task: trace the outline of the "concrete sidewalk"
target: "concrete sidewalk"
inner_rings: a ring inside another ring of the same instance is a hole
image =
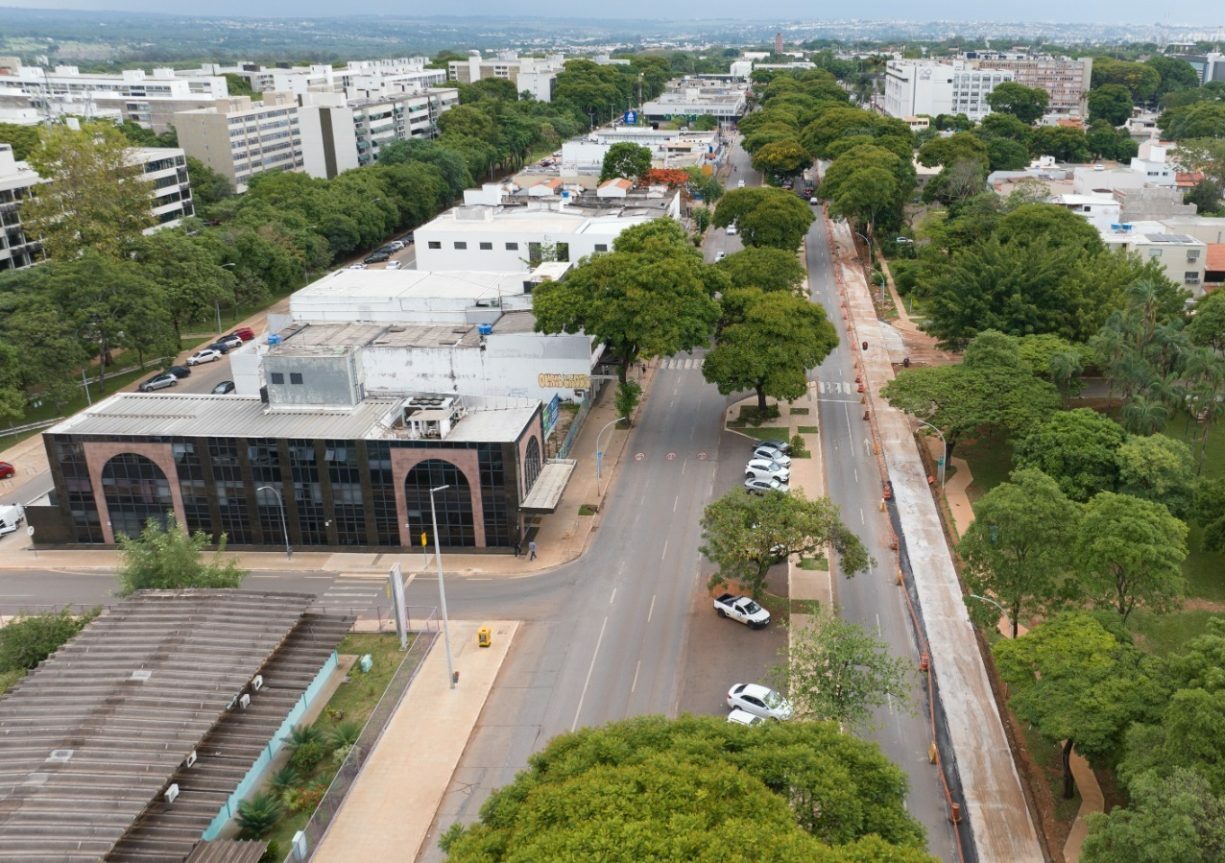
[[[536,538],[538,559],[529,561],[525,542],[522,558],[499,552],[477,554],[443,553],[443,563],[447,574],[476,574],[510,577],[532,575],[572,561],[584,553],[591,534],[600,524],[601,514],[579,515],[582,505],[599,507],[618,471],[630,430],[615,426],[604,433],[601,442],[604,453],[600,494],[596,494],[595,465],[595,439],[600,430],[617,417],[612,388],[607,388],[600,402],[590,409],[570,455],[578,462],[555,512],[544,517]],[[363,553],[295,550],[291,559],[282,550],[233,552],[225,554],[246,571],[283,570],[381,574],[398,562],[406,573],[431,569],[433,548],[427,554],[411,549]],[[109,548],[83,549],[38,548],[36,557],[26,534],[19,532],[0,539],[0,570],[34,570],[51,569],[112,571],[120,564],[120,551]],[[646,372],[634,374],[645,392],[639,412],[648,397],[659,363],[649,363]],[[43,453],[41,435],[20,444]]]
[[[399,863],[416,859],[444,795],[519,627],[516,621],[490,621],[492,647],[480,648],[476,643],[477,622],[452,622],[450,628],[454,665],[461,677],[456,687],[449,686],[444,642],[437,639],[357,778],[316,851],[315,859],[332,863]]]

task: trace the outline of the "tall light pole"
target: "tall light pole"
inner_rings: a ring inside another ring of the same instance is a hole
[[[440,546],[436,515],[435,500],[435,493],[449,488],[449,484],[430,488],[431,516],[434,538],[437,577],[439,586],[441,614],[442,612],[444,641],[447,661],[448,677],[452,689],[456,687],[456,682],[449,636],[448,620]]]
[[[856,231],[857,236],[863,239],[867,245],[867,260],[866,267],[870,281],[873,270],[872,261],[872,241],[870,237]],[[882,281],[878,289],[878,302],[883,309],[884,305],[884,278],[882,273]]]
[[[943,432],[931,423],[914,417],[916,421],[933,430],[940,438],[944,447],[943,455],[939,467],[938,473],[940,485],[943,489],[945,482],[945,475],[948,459],[948,446]]]
[[[262,486],[257,488],[257,495],[262,492],[267,491],[274,493],[278,502],[280,519],[284,537],[287,559],[292,560],[293,552],[289,539],[285,517],[283,499],[281,491],[271,486]]]
[[[628,417],[618,417],[605,425],[597,434],[595,458],[595,468],[597,488],[597,501],[600,494],[601,469],[603,452],[600,448],[599,442],[602,435],[608,428],[622,421],[628,421]]]

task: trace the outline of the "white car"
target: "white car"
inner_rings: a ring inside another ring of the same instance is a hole
[[[746,491],[753,494],[762,494],[769,491],[776,491],[784,494],[789,493],[789,484],[776,478],[764,477],[753,477],[751,476],[746,478],[744,484]]]
[[[746,465],[745,476],[766,477],[775,478],[785,481],[789,480],[790,472],[789,468],[775,461],[764,458],[753,458]]]
[[[726,252],[722,250],[717,253],[715,261],[717,262],[723,260],[726,256]]]
[[[386,243],[387,247],[395,251],[402,250],[406,245],[403,241],[399,240],[393,240],[387,244]]]
[[[790,456],[773,447],[763,445],[759,445],[754,449],[752,459],[762,459],[772,461],[784,467],[790,467],[791,463]]]
[[[401,268],[401,262],[392,260],[386,264],[385,269],[390,270],[397,270]]]
[[[761,684],[735,684],[728,691],[726,702],[729,708],[738,709],[753,715],[770,719],[788,720],[793,716],[793,709],[789,701],[774,690],[762,685]]]
[[[765,722],[765,718],[753,714],[739,708],[735,708],[727,715],[727,722],[749,726],[756,725]]]
[[[368,268],[368,265],[364,263],[359,263],[350,265],[345,269],[354,270],[364,270]]]
[[[198,351],[186,360],[186,365],[191,366],[218,361],[223,358],[221,352],[212,348],[206,348]]]
[[[742,179],[738,181],[737,186],[739,188],[743,188],[745,185],[745,181]]]
[[[730,236],[737,235],[738,229],[735,223],[727,225],[726,234]]]

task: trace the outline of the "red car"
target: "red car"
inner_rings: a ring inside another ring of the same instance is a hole
[[[254,331],[249,327],[239,327],[230,334],[228,335],[236,336],[244,342],[254,340]]]
[[[0,461],[0,479],[4,479],[14,477],[16,473],[15,467],[11,464],[6,462]]]

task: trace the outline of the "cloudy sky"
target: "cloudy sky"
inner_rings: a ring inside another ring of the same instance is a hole
[[[685,20],[731,17],[761,19],[762,6],[742,0],[627,0],[612,4],[602,0],[459,0],[441,6],[419,0],[353,0],[339,5],[332,0],[214,0],[206,5],[190,4],[190,13],[208,15],[291,16],[295,17],[346,14],[431,14],[511,16],[515,15],[617,18],[661,18]],[[1027,20],[1225,25],[1225,7],[1211,0],[1165,0],[1157,6],[1147,0],[1082,0],[1077,4],[1059,0],[1031,0],[1025,3],[983,3],[979,0],[936,0],[924,4],[900,0],[861,0],[850,6],[834,3],[815,3],[810,0],[773,0],[767,8],[771,17],[806,19],[848,17],[915,20],[957,19],[1022,21]],[[32,8],[170,12],[187,11],[188,7],[157,0],[0,0],[0,5]]]

